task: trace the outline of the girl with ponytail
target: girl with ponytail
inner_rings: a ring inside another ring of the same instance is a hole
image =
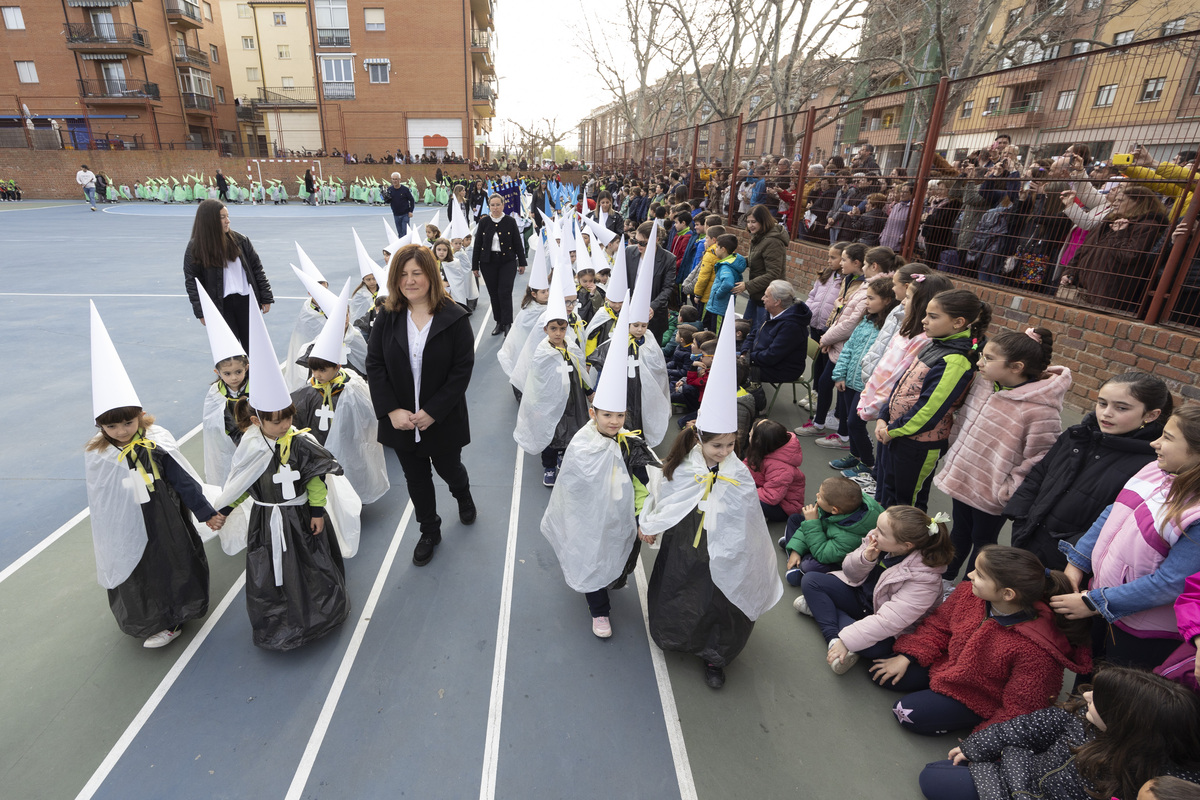
[[[955,411],[962,403],[975,372],[980,349],[984,346],[983,338],[991,319],[991,308],[968,289],[952,289],[939,293],[928,302],[921,324],[929,342],[899,379],[876,425],[876,437],[880,445],[876,476],[877,484],[876,499],[885,507],[903,503],[925,509],[928,499],[930,480],[940,458],[947,450]]]
[[[871,670],[876,681],[887,688],[908,693],[892,709],[901,725],[918,734],[935,735],[966,728],[977,730],[1046,707],[1061,693],[1064,668],[1080,675],[1091,671],[1090,626],[1053,612],[1047,602],[1071,583],[1064,573],[1046,570],[1035,556],[1018,548],[990,545],[978,553],[974,570],[914,632],[897,638],[892,658],[877,660]]]
[[[1068,368],[1050,365],[1054,339],[1049,329],[1029,327],[1022,331],[1003,331],[987,341],[980,356],[978,373],[958,414],[952,434],[953,443],[933,484],[953,499],[953,527],[951,536],[957,554],[946,569],[945,579],[954,580],[965,560],[968,573],[975,566],[972,552],[996,542],[1006,520],[1001,511],[1032,467],[1048,452],[1061,432],[1061,410],[1072,381]]]

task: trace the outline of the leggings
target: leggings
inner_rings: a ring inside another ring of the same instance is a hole
[[[952,499],[953,527],[951,533],[951,539],[955,549],[955,557],[946,568],[943,577],[948,580],[953,580],[958,574],[965,560],[967,574],[973,570],[978,552],[985,546],[997,543],[1000,532],[1006,521],[1002,515],[993,515],[973,507],[957,499]]]
[[[928,763],[919,776],[919,784],[922,792],[927,800],[980,800],[968,765],[955,765],[949,760]]]
[[[480,273],[484,280],[491,303],[493,317],[497,324],[502,326],[511,325],[513,320],[513,307],[512,296],[517,270],[516,260],[502,263],[483,263],[480,268]]]
[[[834,397],[834,382],[832,376],[836,361],[829,360],[826,365],[818,382],[818,390],[817,407],[813,414],[813,421],[819,423],[825,421],[831,406],[835,404],[838,420],[837,433],[842,437],[848,436],[849,432],[846,405],[846,392],[840,391],[836,393],[836,405]]]
[[[850,453],[868,468],[873,468],[875,463],[874,448],[868,430],[868,423],[857,414],[857,407],[862,393],[848,388],[842,394],[844,399],[845,413],[844,417],[849,437]]]
[[[929,736],[940,735],[953,730],[970,729],[982,722],[983,718],[955,699],[929,689],[929,670],[913,661],[897,684],[886,683],[883,688],[907,693],[893,706],[892,711],[898,723],[913,733]]]
[[[913,505],[923,510],[927,509],[931,479],[938,462],[948,447],[947,441],[924,442],[913,440],[907,437],[901,437],[892,440],[882,448],[877,477],[877,499],[885,508],[895,505]]]
[[[235,336],[245,349],[249,353],[249,305],[250,299],[249,295],[231,294],[223,297],[221,315],[229,325]]]
[[[874,613],[871,599],[861,587],[852,587],[834,575],[817,572],[806,572],[800,584],[802,592],[827,644],[840,636],[842,629]],[[889,637],[857,652],[866,659],[885,658],[893,652],[894,637]]]

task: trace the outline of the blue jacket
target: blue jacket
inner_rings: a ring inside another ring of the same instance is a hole
[[[710,313],[721,315],[726,313],[730,294],[734,285],[741,280],[741,277],[747,266],[747,260],[740,254],[735,254],[719,262],[714,267],[714,277],[712,287],[706,309]]]
[[[811,311],[804,302],[796,302],[773,319],[768,317],[757,330],[752,328],[743,343],[742,353],[748,356],[751,365],[759,370],[758,380],[767,383],[791,382],[802,376],[806,366]]]
[[[862,376],[861,361],[876,340],[880,331],[872,321],[864,317],[855,328],[846,342],[835,366],[832,378],[834,382],[845,381],[847,389],[861,393],[865,386]]]

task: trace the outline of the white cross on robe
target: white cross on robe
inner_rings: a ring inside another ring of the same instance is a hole
[[[122,485],[131,490],[136,500],[139,504],[145,504],[150,500],[150,496],[145,479],[136,469],[130,468],[127,475],[122,481]]]
[[[569,360],[565,360],[558,365],[557,370],[562,377],[562,380],[566,385],[570,386],[571,375],[574,371],[573,365]]]
[[[636,353],[629,356],[628,365],[628,378],[638,378],[638,370],[640,366],[640,356]]]
[[[285,463],[281,467],[273,477],[272,482],[280,485],[284,501],[294,499],[298,496],[295,484],[301,477],[300,473],[292,469],[290,465]]]
[[[707,498],[700,501],[697,507],[704,515],[704,520],[703,524],[705,529],[710,532],[715,529],[715,522],[717,514],[727,509],[722,499],[723,492],[714,487]]]
[[[330,407],[322,405],[314,414],[319,418],[318,429],[324,432],[330,430],[331,422],[335,415],[334,409]]]

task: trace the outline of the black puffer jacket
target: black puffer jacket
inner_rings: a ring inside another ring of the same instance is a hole
[[[1161,436],[1164,424],[1157,420],[1124,436],[1101,433],[1095,415],[1091,413],[1080,423],[1064,431],[1043,459],[1036,464],[1004,508],[1004,514],[1013,518],[1012,545],[1035,552],[1047,567],[1062,569],[1066,560],[1058,551],[1058,541],[1077,542],[1130,478],[1156,457],[1150,443]]]

